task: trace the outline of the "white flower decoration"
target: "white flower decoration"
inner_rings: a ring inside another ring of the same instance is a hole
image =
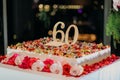
[[[42,61],[39,60],[34,63],[32,65],[31,69],[35,71],[42,71],[42,69],[43,69],[45,65]]]
[[[73,76],[79,76],[83,73],[83,69],[84,70],[82,66],[78,65],[76,65],[72,66],[72,68],[70,70],[70,74]]]
[[[62,66],[60,62],[57,62],[53,64],[50,66],[50,71],[53,73],[58,74],[62,74],[63,72]]]
[[[17,65],[21,65],[23,60],[25,56],[23,55],[18,55],[15,60],[15,64]]]
[[[120,6],[120,0],[113,0],[113,7],[117,12],[118,10],[118,6]]]

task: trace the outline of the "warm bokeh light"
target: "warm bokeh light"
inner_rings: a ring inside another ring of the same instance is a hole
[[[44,9],[46,12],[50,11],[50,5],[44,5]]]
[[[94,34],[79,34],[78,40],[87,41],[92,42],[96,40],[96,35]]]

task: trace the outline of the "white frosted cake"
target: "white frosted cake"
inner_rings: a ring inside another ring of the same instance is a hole
[[[53,37],[46,37],[34,40],[26,41],[21,42],[23,43],[16,43],[18,44],[8,46],[7,51],[7,55],[3,57],[4,59],[1,58],[1,63],[6,66],[6,64],[15,66],[15,67],[24,69],[25,71],[30,70],[40,72],[46,72],[64,75],[67,76],[79,77],[87,74],[113,62],[118,59],[118,57],[114,55],[111,55],[111,50],[110,46],[106,45],[103,45],[102,43],[86,42],[78,41],[78,31],[77,26],[73,25],[70,25],[66,31],[65,33],[61,30],[57,30],[58,25],[62,25],[60,26],[62,29],[66,26],[65,25],[63,22],[59,22],[55,24],[53,31]],[[74,28],[74,34],[73,39],[69,39],[69,32],[71,28]],[[61,34],[61,38],[59,38],[58,40],[57,35],[59,33]]]
[[[62,22],[57,22],[54,27],[53,30],[53,37],[51,38],[47,37],[38,39],[37,40],[29,41],[24,42],[16,44],[17,45],[12,45],[8,47],[7,52],[9,54],[13,52],[17,52],[20,53],[36,55],[42,58],[47,57],[51,57],[59,61],[59,60],[63,60],[65,59],[70,62],[73,63],[82,64],[80,65],[88,64],[92,64],[101,60],[109,56],[110,54],[110,47],[108,46],[106,46],[101,43],[100,44],[83,42],[77,41],[78,39],[79,32],[76,25],[73,25],[73,24],[69,26],[65,33],[61,30],[57,30],[57,27],[61,27],[61,29],[63,29],[65,28],[65,24]],[[71,28],[74,28],[74,33],[73,40],[69,40],[70,36],[69,38],[69,33]],[[61,38],[58,39],[57,36],[58,32],[59,33],[61,34]]]
[[[28,54],[26,55],[38,56],[42,58],[43,59],[49,57],[53,58],[54,59],[59,61],[60,60],[66,60],[72,63],[74,62],[75,63],[84,65],[85,64],[92,64],[101,60],[109,56],[110,54],[110,47],[108,46],[104,46],[101,42],[100,44],[92,43],[82,42],[78,42],[75,44],[68,46],[70,45],[65,44],[61,46],[52,46],[44,45],[48,42],[52,40],[52,38],[48,38],[48,37],[46,38],[41,38],[37,40],[22,42],[24,43],[17,43],[19,44],[9,46],[7,50],[7,54],[13,53],[14,52]]]

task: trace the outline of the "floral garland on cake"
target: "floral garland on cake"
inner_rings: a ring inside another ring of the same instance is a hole
[[[62,62],[53,60],[53,59],[48,58],[44,60],[43,61],[38,58],[32,57],[27,56],[15,53],[11,55],[6,57],[6,58],[3,59],[2,57],[0,58],[4,60],[1,60],[1,63],[10,65],[17,66],[20,68],[25,69],[30,69],[34,71],[42,72],[46,72],[58,74],[69,76],[80,76],[83,72],[84,71],[83,67],[79,65],[79,67],[76,63],[76,65],[72,65],[68,62],[64,61]]]
[[[105,59],[102,59],[104,60],[98,62],[91,65],[85,64],[87,65],[73,65],[66,61],[61,61],[63,62],[52,60],[54,59],[47,58],[44,60],[43,61],[38,58],[32,57],[27,56],[16,53],[15,53],[11,55],[1,56],[0,57],[0,61],[2,64],[13,65],[11,66],[16,66],[23,69],[28,69],[39,72],[45,72],[57,74],[68,76],[78,77],[89,74],[90,73],[103,67],[107,65],[111,64],[117,60],[120,59],[120,57],[119,57],[114,54],[113,54]]]

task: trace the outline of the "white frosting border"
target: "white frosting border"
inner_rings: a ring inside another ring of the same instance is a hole
[[[26,53],[26,55],[30,55],[31,57],[31,55],[35,57],[40,57],[38,58],[45,60],[43,59],[50,58],[51,58],[57,61],[58,59],[58,61],[65,60],[69,62],[72,62],[70,63],[74,65],[75,64],[83,64],[81,65],[88,64],[92,64],[106,58],[107,57],[111,54],[111,48],[107,48],[105,49],[91,54],[78,58],[74,59],[76,58],[69,58],[61,56],[52,55],[48,54],[50,55],[42,53],[38,54],[34,52],[32,52],[21,50],[7,48],[7,53],[8,55],[14,52],[22,53]]]
[[[107,48],[107,49],[102,50],[88,55],[80,58],[75,59],[78,61],[76,62],[80,64],[86,61],[87,60],[91,60],[100,56],[103,56],[103,58],[105,54],[108,55],[112,54],[109,52],[111,52],[111,48]]]

